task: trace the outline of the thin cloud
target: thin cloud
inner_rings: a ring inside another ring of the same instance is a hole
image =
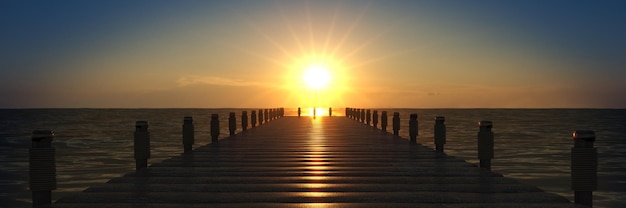
[[[201,84],[205,85],[226,86],[265,86],[268,85],[260,82],[233,79],[224,77],[210,76],[186,76],[178,79],[177,82],[178,86],[182,87],[190,85],[194,85]]]

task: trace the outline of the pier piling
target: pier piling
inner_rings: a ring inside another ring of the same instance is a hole
[[[301,115],[301,109],[302,108],[298,107],[298,112],[297,110],[298,116],[299,118]]]
[[[434,134],[434,141],[436,148],[436,152],[444,152],[444,145],[446,142],[446,134],[445,117],[439,116],[438,115],[435,119]]]
[[[329,107],[329,117],[332,117],[332,107]]]
[[[486,169],[491,170],[491,161],[494,157],[494,136],[492,130],[492,126],[493,126],[491,121],[479,121],[478,144],[478,158],[480,161],[480,167]]]
[[[394,112],[392,120],[393,130],[395,136],[399,136],[400,124],[400,119],[399,112]]]
[[[52,142],[54,138],[54,133],[50,130],[36,130],[32,132],[31,143],[31,147],[29,150],[29,167],[30,185],[29,187],[32,193],[32,203],[33,207],[50,207],[52,200],[51,191],[56,189],[56,175],[55,152],[55,148],[52,147]]]
[[[211,117],[211,122],[210,131],[212,142],[212,143],[216,143],[218,142],[218,138],[220,134],[219,115],[217,114],[212,114]]]
[[[251,126],[253,129],[256,125],[257,119],[256,111],[254,110],[253,110],[251,112],[250,123],[251,121]]]
[[[595,131],[587,130],[578,130],[573,133],[574,146],[571,150],[571,172],[572,190],[574,190],[575,197],[575,203],[585,205],[591,207],[593,206],[593,198],[592,191],[597,190],[597,167],[598,163],[597,154],[597,148],[594,147],[595,135]]]
[[[410,114],[409,126],[409,130],[410,142],[413,143],[417,143],[418,129],[418,114]]]
[[[148,128],[148,121],[136,121],[134,136],[134,155],[136,162],[136,170],[143,169],[147,167],[148,162],[147,162],[150,157],[150,138]]]
[[[373,110],[373,116],[372,114],[373,123],[373,127],[377,128],[378,122],[378,112],[377,110]]]
[[[230,112],[229,115],[229,132],[231,136],[235,134],[236,128],[236,121],[235,112]]]
[[[368,109],[366,111],[366,121],[367,125],[370,125],[371,121],[371,111],[372,110]]]
[[[387,130],[388,120],[387,111],[382,111],[381,116],[381,128],[383,132],[386,132]]]
[[[183,125],[183,141],[184,153],[188,153],[192,151],[193,145],[195,142],[194,127],[193,122],[193,118],[189,116],[185,117],[184,116]]]
[[[246,131],[248,126],[248,118],[247,111],[242,111],[241,118],[241,123],[242,131]]]

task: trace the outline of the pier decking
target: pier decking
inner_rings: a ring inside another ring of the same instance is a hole
[[[559,195],[544,192],[537,187],[521,184],[515,180],[475,166],[460,159],[436,152],[429,148],[416,144],[410,144],[407,140],[344,117],[284,117],[224,139],[216,143],[194,149],[191,153],[173,157],[142,170],[112,179],[105,184],[90,187],[81,193],[58,200],[54,207],[276,207],[578,207]]]

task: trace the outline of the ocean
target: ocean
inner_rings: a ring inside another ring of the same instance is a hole
[[[51,129],[56,135],[53,145],[56,149],[58,189],[53,192],[53,200],[82,191],[91,185],[102,184],[112,178],[134,171],[133,146],[134,123],[138,120],[149,120],[152,157],[148,163],[157,163],[162,160],[182,153],[182,125],[184,116],[193,116],[196,133],[196,148],[210,143],[210,116],[214,113],[220,114],[221,138],[228,137],[228,112],[236,112],[238,120],[242,112],[259,109],[0,109],[0,207],[30,207],[31,194],[28,188],[28,151],[32,131],[38,129]],[[392,112],[399,112],[401,117],[401,136],[408,139],[408,118],[411,113],[417,113],[419,122],[418,143],[434,149],[433,138],[434,116],[445,116],[447,129],[446,153],[466,160],[471,163],[476,163],[477,122],[481,120],[492,120],[495,137],[495,157],[492,162],[492,170],[526,183],[537,186],[545,191],[559,194],[573,201],[573,193],[570,189],[570,148],[574,145],[571,135],[574,130],[595,130],[597,138],[594,146],[598,148],[599,158],[598,174],[599,180],[598,190],[594,192],[594,207],[626,207],[626,109],[375,109],[388,111],[391,120]],[[295,108],[285,109],[287,117],[297,115]],[[345,116],[342,108],[333,110],[333,116]],[[317,110],[318,115],[327,115],[327,108]],[[311,109],[303,109],[303,116],[309,115]]]

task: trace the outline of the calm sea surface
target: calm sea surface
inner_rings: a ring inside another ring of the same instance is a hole
[[[32,129],[50,129],[56,133],[54,144],[56,150],[58,189],[53,192],[53,199],[57,199],[83,190],[91,185],[100,184],[134,170],[133,147],[134,121],[139,120],[148,120],[150,124],[152,156],[150,162],[155,163],[182,152],[181,132],[183,116],[193,116],[196,130],[196,147],[208,144],[210,140],[209,124],[211,114],[217,113],[221,115],[222,138],[228,135],[227,124],[228,112],[235,111],[239,119],[241,111],[254,109],[18,109],[0,109],[0,207],[30,207],[30,192],[28,188],[28,151]],[[574,130],[585,129],[596,130],[597,140],[595,144],[599,153],[599,188],[594,194],[594,206],[599,207],[626,207],[626,110],[599,109],[377,109],[392,112],[400,112],[402,121],[400,135],[408,139],[408,118],[410,113],[419,113],[419,143],[433,148],[433,128],[435,116],[445,116],[447,128],[446,152],[450,155],[459,157],[476,164],[476,147],[477,121],[490,120],[494,122],[495,144],[495,158],[493,162],[493,170],[526,183],[538,186],[546,191],[556,193],[573,200],[573,193],[570,189],[570,149],[573,144],[571,134]],[[343,116],[344,109],[335,109],[332,115]],[[286,115],[296,115],[296,109],[286,109]],[[317,114],[327,114],[321,108]]]

